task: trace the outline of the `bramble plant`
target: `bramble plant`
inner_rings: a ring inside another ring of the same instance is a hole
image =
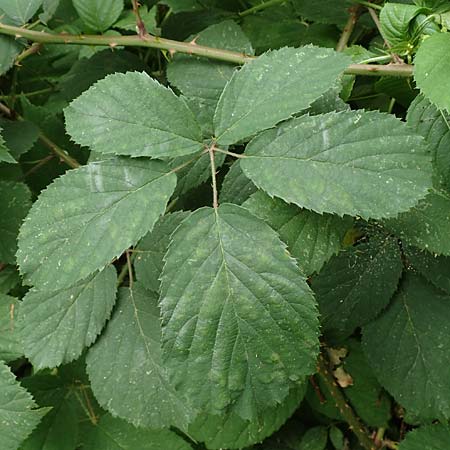
[[[228,449],[280,450],[442,450],[450,448],[450,29],[449,0],[159,0],[0,0],[0,450],[173,450]]]

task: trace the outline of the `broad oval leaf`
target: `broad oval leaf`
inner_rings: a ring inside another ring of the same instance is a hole
[[[161,330],[159,310],[156,295],[135,283],[132,288],[120,288],[117,304],[112,317],[98,341],[89,349],[86,361],[87,369],[93,392],[100,405],[113,415],[124,419],[138,427],[159,428],[166,428],[172,425],[182,429],[186,428],[193,414],[170,383],[167,371],[161,360]]]
[[[47,408],[36,409],[36,404],[31,396],[16,380],[14,375],[6,364],[0,361],[0,440],[2,450],[17,450],[22,442],[32,431],[38,424],[43,416],[48,412]]]
[[[267,222],[280,236],[287,245],[291,255],[295,257],[304,274],[308,276],[315,272],[318,272],[329,259],[340,250],[346,233],[352,225],[353,219],[347,216],[342,218],[334,215],[326,214],[321,215],[298,207],[294,205],[289,205],[277,198],[271,198],[265,193],[258,191],[249,198],[243,205],[255,215]]]
[[[187,450],[192,450],[192,447],[181,437],[173,431],[169,430],[154,430],[142,428],[136,428],[121,419],[112,417],[110,414],[105,414],[97,424],[89,428],[83,447],[84,450]]]
[[[338,214],[358,215],[365,218],[395,217],[399,212],[406,211],[424,197],[431,186],[431,161],[422,137],[414,134],[407,126],[391,115],[375,112],[345,111],[315,116],[302,116],[277,129],[269,130],[255,138],[248,146],[241,164],[243,171],[259,188],[286,201],[320,213],[326,212]]]
[[[67,131],[77,144],[90,147],[96,152],[119,155],[161,157],[174,157],[197,152],[203,148],[201,130],[192,113],[181,98],[177,97],[172,91],[151,78],[146,73],[128,72],[124,74],[117,73],[110,75],[96,83],[68,106],[65,110],[66,125]]]
[[[266,409],[279,403],[288,395],[289,388],[314,371],[314,363],[318,348],[318,333],[317,310],[310,290],[295,263],[285,251],[285,246],[270,227],[241,207],[224,203],[218,209],[202,208],[191,214],[175,231],[165,259],[161,288],[161,306],[163,329],[163,349],[165,361],[171,371],[176,388],[205,413],[220,414],[227,408],[247,420],[256,420]]]
[[[435,424],[422,426],[409,432],[399,446],[399,450],[423,450],[427,449],[440,450],[447,450],[450,440],[450,428],[448,424],[443,424],[437,423]]]
[[[233,412],[219,416],[213,415],[200,414],[193,423],[189,426],[189,434],[197,440],[204,443],[208,449],[240,449],[259,442],[279,429],[283,424],[294,412],[298,407],[305,394],[307,384],[305,381],[302,385],[291,390],[285,400],[279,405],[266,409],[262,417],[252,421],[244,420]]]
[[[424,95],[434,103],[437,107],[445,109],[450,113],[450,89],[443,87],[448,85],[448,81],[450,77],[450,58],[447,57],[450,53],[450,33],[436,33],[424,40],[420,46],[415,58],[414,77],[418,87]]]
[[[373,322],[363,328],[363,345],[369,361],[379,381],[396,400],[410,412],[423,419],[434,419],[438,417],[450,418],[450,386],[447,381],[450,377],[450,355],[448,351],[450,344],[450,296],[435,288],[419,275],[407,274],[389,308]]]
[[[154,224],[163,212],[176,184],[176,177],[163,162],[156,161],[119,158],[96,162],[69,172],[53,182],[39,197],[33,206],[20,231],[17,257],[21,271],[27,281],[44,290],[55,290],[70,286],[94,272],[101,269],[130,246],[135,244],[144,234],[152,229]]]
[[[96,31],[104,31],[116,22],[120,15],[124,7],[124,0],[73,0],[73,4],[76,10],[83,21],[88,27]]]
[[[93,275],[69,288],[53,291],[43,291],[34,288],[26,294],[21,305],[19,327],[26,356],[37,370],[47,367],[52,368],[72,361],[80,356],[84,348],[92,344],[100,333],[108,318],[115,303],[116,285],[116,272],[112,266],[108,266],[102,271]]]
[[[233,144],[262,130],[272,127],[278,123],[307,108],[315,100],[335,85],[338,78],[351,62],[350,58],[328,49],[311,46],[307,46],[300,48],[285,48],[265,53],[253,61],[247,63],[237,72],[233,76],[225,88],[221,96],[215,113],[214,124],[215,135],[219,144],[224,145]]]

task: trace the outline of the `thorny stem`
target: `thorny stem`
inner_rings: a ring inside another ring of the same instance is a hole
[[[237,64],[243,64],[256,58],[242,53],[198,45],[198,44],[190,42],[181,42],[157,37],[151,35],[147,35],[141,38],[140,36],[120,36],[84,35],[55,34],[44,32],[29,30],[0,23],[0,34],[9,35],[18,38],[22,37],[38,43],[49,44],[92,45],[115,47],[119,45],[127,46],[146,47],[155,48],[168,51],[172,55],[178,52],[188,54],[224,61]],[[363,75],[372,75],[379,76],[383,75],[392,76],[410,77],[413,73],[413,66],[408,64],[396,65],[375,65],[351,64],[345,71],[346,74]]]
[[[349,40],[357,22],[359,15],[361,7],[359,6],[356,6],[349,8],[349,18],[343,30],[339,40],[336,47],[336,51],[341,52],[346,48]]]
[[[246,10],[239,13],[239,17],[244,17],[255,13],[271,7],[273,6],[280,5],[286,2],[288,0],[269,0],[269,1],[259,4]]]
[[[318,361],[318,375],[324,383],[333,399],[343,418],[347,423],[350,429],[358,439],[362,447],[366,450],[377,450],[374,442],[370,439],[369,434],[365,427],[348,403],[343,393],[337,384],[331,370],[327,357],[321,352]]]
[[[140,6],[138,0],[132,0],[132,3],[133,11],[136,17],[136,25],[138,36],[143,39],[144,38],[148,35],[145,24],[142,19],[140,14],[139,7]]]
[[[43,44],[39,43],[33,43],[30,47],[25,50],[18,55],[15,60],[15,64],[18,65],[27,57],[37,53],[41,50]]]
[[[218,208],[218,195],[217,184],[216,173],[215,158],[214,154],[215,150],[215,145],[214,143],[208,148],[208,152],[210,157],[210,162],[212,179],[213,199],[213,208],[216,209]]]

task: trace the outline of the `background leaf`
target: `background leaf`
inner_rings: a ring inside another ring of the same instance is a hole
[[[176,178],[161,161],[135,160],[122,158],[95,162],[75,170],[70,171],[52,183],[40,196],[33,206],[20,232],[18,258],[21,271],[27,280],[43,290],[55,290],[70,286],[94,272],[103,268],[114,258],[121,255],[127,248],[136,243],[146,232],[150,231],[160,215],[164,212],[167,202],[175,188]]]
[[[73,4],[79,15],[83,21],[90,29],[101,32],[107,29],[117,21],[124,7],[124,0],[73,0]]]
[[[424,426],[407,433],[405,440],[399,445],[399,450],[421,450],[427,447],[434,450],[445,450],[450,439],[450,427],[446,424],[434,424],[430,425]]]
[[[17,320],[20,303],[17,298],[0,293],[0,360],[8,362],[15,360],[23,355],[23,350],[18,333]]]
[[[16,23],[22,25],[29,21],[35,14],[43,3],[43,0],[0,0],[0,9],[12,20]]]

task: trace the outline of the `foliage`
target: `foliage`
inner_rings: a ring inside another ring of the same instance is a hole
[[[0,0],[0,450],[173,450],[237,449],[258,450],[447,450],[450,445],[450,239],[450,3],[445,0],[324,0],[146,0]]]

